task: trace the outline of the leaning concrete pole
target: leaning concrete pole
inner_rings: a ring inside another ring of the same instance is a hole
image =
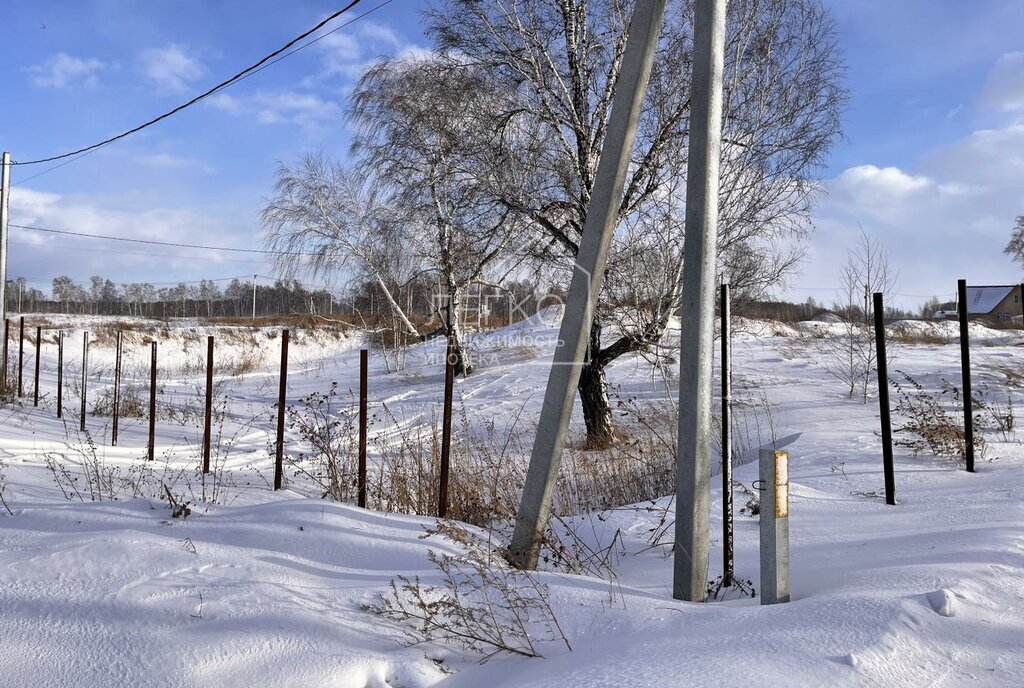
[[[587,347],[595,304],[601,288],[608,250],[617,223],[618,213],[638,122],[661,29],[665,0],[637,0],[630,22],[621,69],[617,80],[608,130],[601,154],[555,351],[516,524],[509,552],[513,563],[522,568],[536,568],[542,538],[547,522],[568,424]]]
[[[11,161],[9,152],[4,152],[0,164],[0,320],[5,320],[7,315],[6,306],[6,296],[8,252],[9,218],[10,174]]]
[[[721,128],[723,55],[726,0],[697,0],[694,25],[694,53],[691,95],[690,132],[686,198],[680,372],[676,507],[673,593],[675,598],[690,601],[705,601],[707,596],[711,431],[710,427],[714,324],[714,306]]]

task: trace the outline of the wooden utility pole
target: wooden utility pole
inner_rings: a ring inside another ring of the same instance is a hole
[[[722,97],[722,81],[726,0],[696,0],[689,148],[686,197],[679,400],[678,444],[673,597],[689,601],[706,601],[709,548],[712,365],[714,345],[714,297],[718,216]]]
[[[614,232],[638,122],[661,29],[665,0],[637,0],[631,18],[620,72],[617,79],[605,142],[601,152],[584,227],[563,315],[525,484],[509,552],[510,558],[517,567],[528,569],[536,568],[540,547],[548,520],[568,424],[587,347],[594,310],[602,285],[609,246]]]

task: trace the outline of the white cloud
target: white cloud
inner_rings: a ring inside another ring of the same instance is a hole
[[[14,244],[10,274],[12,278],[22,275],[39,278],[44,282],[34,285],[48,292],[47,281],[56,275],[67,274],[80,281],[95,273],[119,281],[160,281],[217,277],[261,270],[258,257],[224,253],[127,244],[69,237],[13,228],[11,240]],[[151,240],[246,247],[251,238],[248,218],[239,218],[237,211],[220,214],[215,210],[162,207],[135,207],[128,198],[122,201],[42,192],[19,186],[11,201],[12,218],[17,224],[80,232]]]
[[[142,54],[139,61],[140,69],[147,78],[165,90],[179,91],[184,90],[189,84],[205,74],[207,68],[196,58],[189,55],[184,47],[177,44],[172,44],[163,48],[146,50]]]
[[[314,94],[287,90],[283,91],[260,91],[250,94],[235,96],[223,93],[218,94],[208,100],[209,105],[235,116],[251,116],[257,121],[264,124],[289,124],[309,128],[317,128],[328,123],[341,123],[343,116],[343,109],[338,103],[324,99]]]
[[[353,81],[359,78],[367,66],[378,57],[384,55],[400,55],[410,50],[422,50],[406,40],[389,26],[367,21],[352,27],[349,31],[330,34],[318,43],[322,63],[320,73],[305,80],[308,85],[327,79],[339,77],[346,81]]]
[[[988,106],[1002,112],[1017,113],[1024,113],[1024,52],[1016,51],[1002,55],[988,76],[983,91],[983,102]]]
[[[207,174],[211,173],[215,170],[209,165],[200,160],[179,156],[164,152],[135,157],[135,161],[140,164],[148,167],[160,169],[197,169]]]
[[[815,211],[816,236],[801,279],[793,284],[804,287],[836,287],[838,269],[861,228],[885,247],[892,265],[900,274],[898,306],[915,307],[930,293],[947,299],[954,291],[959,277],[980,285],[1020,282],[1020,268],[1002,254],[1016,215],[1024,214],[1024,199],[1019,192],[1020,179],[1024,178],[1024,126],[1014,125],[1001,129],[976,131],[920,162],[915,173],[894,167],[858,166],[849,168],[827,183],[828,194]],[[808,293],[795,290],[790,296],[802,301]],[[829,293],[814,296],[830,299]]]
[[[30,81],[34,86],[42,88],[64,88],[75,85],[92,86],[98,83],[98,73],[106,66],[103,61],[93,58],[86,59],[74,57],[62,51],[51,56],[41,64],[30,67],[27,71],[30,75]]]

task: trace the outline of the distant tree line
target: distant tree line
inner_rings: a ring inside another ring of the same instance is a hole
[[[253,315],[253,282],[233,278],[223,288],[214,279],[159,287],[145,282],[118,284],[101,276],[92,276],[87,284],[80,284],[67,275],[53,278],[50,294],[29,285],[23,276],[7,282],[7,312],[20,312],[82,314],[166,318],[179,317],[244,317]],[[256,283],[255,316],[260,317],[282,315],[350,316],[376,322],[391,314],[384,288],[375,280],[358,279],[337,294],[323,288],[311,289],[296,280],[281,279],[270,285]],[[479,286],[470,290],[462,303],[461,318],[470,328],[502,325],[528,317],[547,304],[541,300],[543,294],[550,299],[551,289],[538,290],[536,282],[509,281],[500,288]],[[444,306],[443,288],[421,276],[403,283],[387,284],[388,290],[418,322],[430,322]]]
[[[214,280],[202,280],[196,283],[182,282],[172,286],[158,286],[145,282],[118,284],[101,276],[92,276],[87,284],[80,284],[67,275],[53,278],[50,294],[29,286],[24,278],[9,280],[7,287],[7,312],[62,313],[166,318],[173,317],[241,317],[253,315],[253,282],[234,278],[223,288]],[[337,305],[337,298],[325,289],[309,289],[296,280],[278,280],[272,285],[256,284],[256,316],[288,314],[330,314]]]

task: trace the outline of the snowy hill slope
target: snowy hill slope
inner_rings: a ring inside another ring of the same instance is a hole
[[[0,512],[0,619],[6,638],[0,649],[0,686],[626,686],[781,684],[786,685],[1017,685],[1024,672],[1024,454],[1016,430],[992,434],[976,474],[967,474],[951,460],[897,451],[897,507],[887,506],[877,495],[882,485],[876,406],[849,400],[821,368],[818,334],[747,334],[736,337],[737,378],[756,386],[771,403],[770,435],[800,434],[792,446],[792,604],[763,607],[747,597],[695,606],[672,600],[669,546],[653,539],[670,499],[575,518],[576,532],[596,550],[608,548],[613,580],[549,571],[538,575],[572,650],[556,640],[539,644],[544,659],[499,656],[480,666],[473,655],[431,644],[406,647],[402,627],[364,610],[398,574],[440,581],[427,552],[458,553],[463,547],[440,536],[422,537],[434,519],[380,513],[307,497],[298,487],[275,494],[267,490],[269,407],[276,392],[272,339],[260,367],[237,376],[224,375],[236,441],[226,462],[229,498],[176,520],[156,495],[97,502],[64,499],[46,459],[58,453],[70,470],[90,463],[67,448],[72,441],[50,407],[8,408],[0,434],[0,453],[12,517]],[[458,387],[462,404],[476,415],[506,421],[513,408],[536,418],[556,324],[539,320],[481,340],[479,351],[494,355]],[[435,342],[412,349],[407,370],[388,374],[379,358],[372,365],[373,401],[388,403],[405,423],[430,416],[441,393]],[[295,400],[336,380],[350,387],[359,342],[320,341],[312,335],[300,340],[288,398]],[[1017,332],[980,332],[973,352],[976,384],[1022,408],[1021,390],[1010,377],[1024,362]],[[956,345],[900,345],[891,369],[907,371],[930,387],[959,377]],[[674,393],[672,381],[643,358],[614,364],[610,380],[619,392],[654,402]],[[106,469],[137,467],[145,439],[145,423],[129,421],[117,449],[106,447],[103,418],[90,420]],[[162,420],[157,441],[168,466],[194,466],[197,428]],[[757,519],[737,515],[737,575],[758,584]],[[711,577],[720,573],[720,489],[713,480]],[[178,369],[165,393],[190,399],[202,374]],[[755,464],[738,467],[734,479],[749,488],[757,473]],[[53,357],[43,359],[44,385],[52,385]],[[747,498],[737,489],[737,508]]]

